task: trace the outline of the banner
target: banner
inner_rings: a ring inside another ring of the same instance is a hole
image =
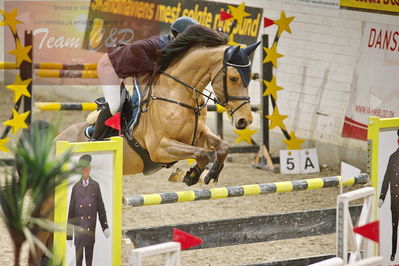
[[[166,34],[170,31],[170,26],[177,17],[184,16],[194,17],[200,24],[229,33],[232,26],[233,20],[220,21],[220,10],[227,11],[230,4],[207,1],[183,0],[146,0],[142,1],[98,0],[87,1],[5,1],[4,6],[5,14],[11,18],[16,17],[15,27],[22,42],[25,30],[33,31],[33,60],[35,65],[44,62],[51,62],[67,65],[93,65],[105,51],[107,47],[123,43],[128,43],[155,35]],[[264,9],[246,6],[244,10],[252,15],[244,18],[242,23],[234,27],[232,41],[243,44],[250,44],[257,41],[260,26]],[[60,84],[70,85],[97,84],[97,79],[52,79],[39,77],[35,81],[35,85]],[[5,61],[11,62],[15,60],[15,56],[9,52],[17,49],[13,34],[10,30],[5,30],[3,42]],[[15,80],[15,76],[12,72],[7,70],[5,76],[6,84],[12,84]],[[76,73],[70,71],[71,75]],[[54,73],[60,75],[63,73]]]
[[[178,0],[168,0],[158,1],[154,0],[132,1],[106,0],[92,0],[89,11],[88,26],[83,44],[83,48],[93,51],[105,51],[106,47],[118,44],[146,38],[153,35],[166,34],[170,31],[170,26],[179,16],[188,16],[194,18],[201,24],[215,30],[220,30],[229,34],[233,21],[231,20],[220,21],[220,10],[228,11],[228,4],[208,1]],[[247,5],[244,10],[252,15],[244,18],[242,24],[234,27],[233,31],[235,43],[250,44],[256,42],[263,12],[262,8],[249,7]]]
[[[370,116],[375,116],[383,118],[390,118],[398,115],[399,109],[399,26],[394,26],[383,24],[365,23],[362,31],[363,33],[359,58],[355,68],[348,108],[345,118],[343,129],[342,136],[363,140],[367,140],[367,118]]]
[[[369,153],[368,155],[370,166],[369,166],[372,185],[376,190],[376,204],[378,201],[378,207],[376,206],[375,218],[379,221],[379,244],[378,255],[384,258],[383,265],[395,266],[399,264],[399,256],[397,252],[397,242],[398,214],[397,210],[399,206],[399,181],[398,177],[399,173],[399,143],[399,117],[385,119],[381,119],[374,117],[369,118],[370,125],[368,131]]]
[[[342,7],[346,7],[360,9],[364,9],[368,10],[386,12],[395,13],[399,13],[399,0],[340,0],[340,6]]]
[[[84,265],[93,265],[116,266],[121,265],[122,251],[122,180],[123,158],[123,137],[112,137],[109,141],[87,142],[79,142],[57,141],[56,146],[56,154],[60,155],[69,150],[73,150],[73,155],[69,164],[73,164],[79,162],[87,165],[79,174],[70,176],[63,184],[56,188],[55,194],[54,221],[63,230],[55,232],[53,236],[55,265],[82,265],[83,257],[85,261]]]

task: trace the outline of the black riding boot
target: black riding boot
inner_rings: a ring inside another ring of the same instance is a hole
[[[93,134],[92,139],[93,141],[102,140],[106,135],[108,131],[109,127],[105,125],[105,121],[112,117],[112,113],[110,111],[108,104],[107,104],[105,108],[100,111],[102,112],[100,112],[95,125],[95,130]]]

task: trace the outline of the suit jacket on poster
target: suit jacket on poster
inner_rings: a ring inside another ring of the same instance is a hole
[[[74,238],[74,242],[75,246],[89,246],[94,244],[95,240],[95,235],[97,216],[97,212],[99,219],[103,231],[108,228],[108,226],[104,204],[101,193],[99,184],[91,178],[89,178],[89,183],[85,188],[83,185],[83,178],[73,186],[69,208],[68,217],[68,224],[75,225],[73,230]],[[73,239],[69,231],[67,238],[69,240]]]
[[[384,200],[388,189],[389,184],[390,185],[391,199],[391,210],[399,210],[399,147],[390,157],[388,163],[382,186],[380,197],[380,199]]]

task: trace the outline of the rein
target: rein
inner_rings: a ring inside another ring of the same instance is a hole
[[[199,104],[197,97],[196,100],[196,106],[192,106],[185,103],[170,99],[162,97],[154,96],[152,94],[152,84],[155,78],[151,78],[145,89],[146,91],[150,91],[148,97],[144,100],[142,105],[146,104],[146,109],[141,109],[142,113],[148,111],[148,105],[151,100],[155,100],[167,102],[175,104],[183,107],[189,109],[193,110],[195,117],[195,122],[193,139],[191,145],[194,145],[197,136],[198,126],[198,122],[201,110],[206,107],[210,99],[214,100],[216,99],[212,99],[211,94],[207,95],[186,83],[169,74],[165,72],[160,72],[160,74],[172,79],[178,83],[182,84],[185,87],[190,89],[194,92],[199,94],[205,97],[206,99],[203,104]]]
[[[152,75],[147,83],[144,91],[144,95],[146,95],[148,91],[148,96],[143,100],[140,106],[141,112],[146,113],[148,110],[150,101],[155,100],[167,102],[175,104],[183,107],[189,109],[193,110],[195,117],[195,122],[193,139],[191,145],[194,145],[197,135],[198,126],[198,122],[201,110],[207,106],[209,100],[213,100],[215,103],[219,104],[224,107],[230,101],[244,101],[233,110],[228,112],[231,117],[234,113],[246,104],[250,103],[250,97],[246,96],[233,96],[229,95],[227,85],[227,67],[230,66],[237,68],[243,68],[251,66],[251,61],[245,65],[238,65],[230,63],[226,61],[226,55],[229,48],[227,48],[224,53],[223,65],[222,67],[211,81],[211,86],[215,80],[223,71],[223,87],[224,101],[221,101],[217,96],[214,98],[211,97],[213,93],[209,91],[209,95],[205,94],[194,87],[165,72],[161,71],[154,71]],[[170,99],[162,97],[154,96],[152,94],[152,88],[155,78],[157,74],[161,74],[171,79],[196,93],[201,95],[207,98],[201,106],[198,102],[198,98],[195,98],[196,102],[196,106],[192,106],[185,103]],[[142,107],[145,106],[145,109]]]

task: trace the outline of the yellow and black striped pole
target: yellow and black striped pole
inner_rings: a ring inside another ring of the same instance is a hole
[[[7,62],[1,61],[0,64],[0,69],[18,69],[17,64],[14,62]]]
[[[63,70],[96,70],[97,68],[97,63],[74,64],[66,64],[51,62],[40,62],[42,63],[38,63],[34,64],[34,68],[37,69],[44,69]]]
[[[41,111],[71,111],[75,110],[80,111],[93,111],[97,109],[97,105],[95,103],[85,102],[81,103],[77,102],[36,102],[35,104],[35,108]],[[217,109],[216,105],[207,105],[207,110],[210,111],[216,111]],[[252,112],[253,111],[257,111],[259,110],[259,106],[255,105],[251,105]]]
[[[98,78],[96,70],[68,70],[48,69],[37,69],[36,71],[36,75],[37,77],[48,78]]]
[[[257,195],[275,193],[279,193],[303,190],[320,189],[330,187],[338,187],[340,184],[341,176],[334,176],[332,177],[316,178],[310,179],[291,181],[280,182],[248,185],[224,187],[200,190],[194,190],[175,192],[171,192],[155,194],[138,195],[126,197],[123,198],[124,205],[133,207],[166,204],[193,201],[225,198]],[[351,186],[357,184],[366,184],[368,181],[368,174],[360,174],[348,180],[343,183],[344,186]]]
[[[65,102],[36,102],[34,107],[41,111],[92,111],[97,110],[97,104],[88,102],[86,103]]]

